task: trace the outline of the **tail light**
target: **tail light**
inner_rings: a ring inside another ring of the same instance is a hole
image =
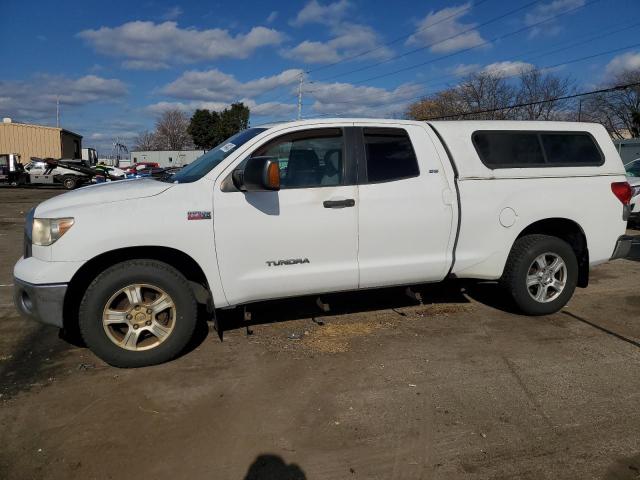
[[[615,196],[620,200],[623,205],[628,205],[632,197],[632,189],[628,182],[612,182],[611,185],[611,189]]]

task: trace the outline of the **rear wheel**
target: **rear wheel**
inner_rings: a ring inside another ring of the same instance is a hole
[[[536,234],[524,236],[516,241],[509,256],[502,279],[503,284],[519,308],[525,313],[531,315],[544,315],[556,312],[562,308],[569,300],[573,294],[577,283],[578,271],[578,263],[575,253],[570,245],[557,237]]]
[[[177,356],[187,345],[193,334],[197,319],[197,308],[194,296],[185,277],[172,267],[161,262],[149,260],[136,260],[114,265],[99,275],[87,289],[80,306],[79,318],[81,334],[88,347],[99,357],[111,365],[122,367],[139,367],[165,362]]]
[[[69,175],[64,177],[63,178],[62,183],[64,188],[68,190],[71,190],[76,188],[78,184],[78,182],[75,176]]]

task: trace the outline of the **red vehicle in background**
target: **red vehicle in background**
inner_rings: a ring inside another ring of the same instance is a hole
[[[141,173],[146,169],[157,168],[160,166],[159,163],[155,162],[140,162],[132,165],[125,169],[124,170],[128,173]]]

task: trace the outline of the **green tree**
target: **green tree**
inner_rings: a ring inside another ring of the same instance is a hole
[[[226,139],[240,131],[248,128],[250,111],[248,107],[241,102],[234,104],[220,112],[216,130],[217,143],[221,143]]]
[[[191,117],[188,132],[192,138],[195,145],[199,148],[204,150],[208,150],[212,148],[216,145],[216,136],[215,132],[217,120],[217,112],[211,112],[207,109],[197,109]]]
[[[197,109],[192,116],[189,124],[188,131],[196,146],[205,150],[211,149],[233,135],[242,130],[248,128],[250,111],[242,102],[232,104],[229,108],[225,108],[222,112],[210,111],[207,109]]]

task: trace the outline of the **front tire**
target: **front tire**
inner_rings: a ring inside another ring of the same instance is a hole
[[[79,308],[79,326],[83,339],[92,352],[110,365],[126,368],[147,366],[165,362],[174,358],[183,351],[192,337],[197,321],[197,305],[192,291],[185,277],[174,268],[162,262],[151,260],[134,260],[113,265],[95,278],[86,291]]]
[[[529,315],[545,315],[557,312],[567,303],[575,291],[578,275],[578,264],[575,252],[568,243],[556,237],[545,235],[536,234],[525,236],[516,240],[508,258],[501,282],[522,312]]]

